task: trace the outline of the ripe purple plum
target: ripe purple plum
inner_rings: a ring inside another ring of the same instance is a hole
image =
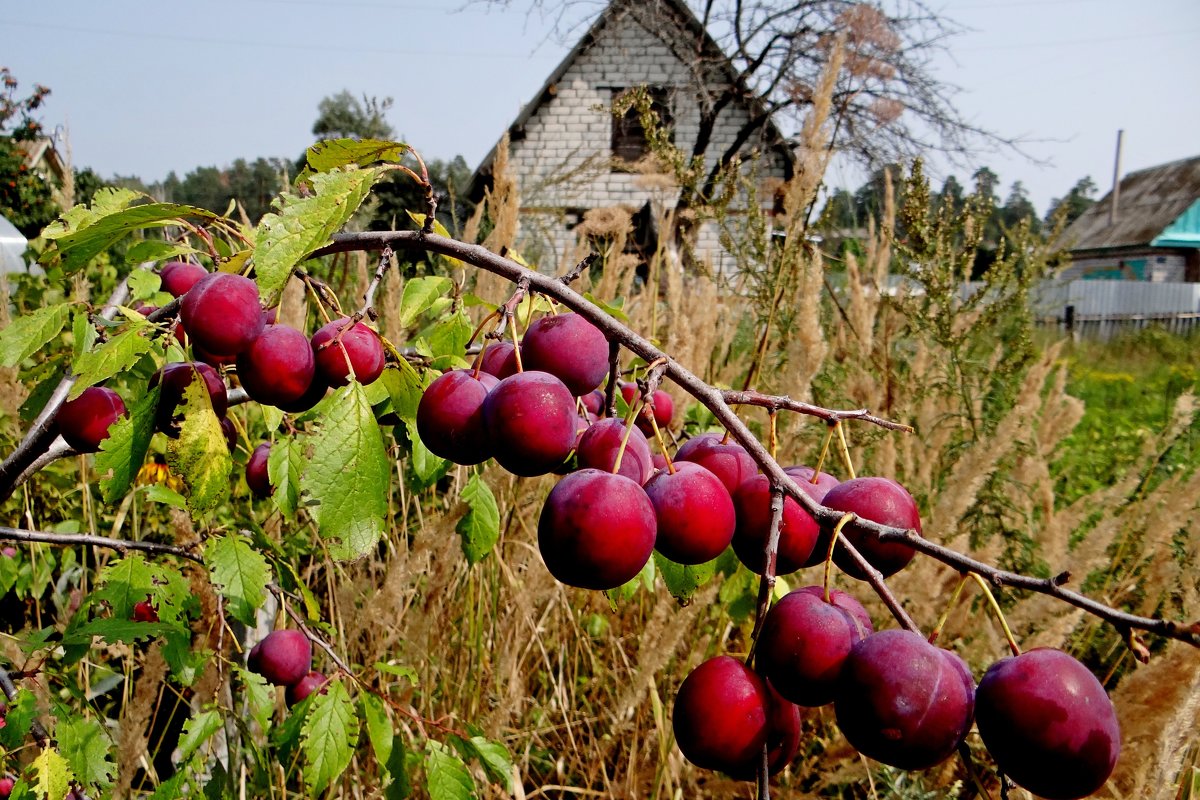
[[[676,461],[689,461],[699,464],[719,477],[732,496],[745,481],[757,474],[758,466],[742,446],[734,441],[723,441],[723,433],[704,433],[692,438],[680,446],[675,456]]]
[[[186,388],[197,374],[204,381],[214,411],[218,417],[225,417],[228,402],[226,387],[217,372],[209,365],[199,362],[174,362],[166,365],[151,377],[149,384],[150,389],[161,383],[161,391],[156,413],[156,423],[159,430],[172,437],[177,437],[179,432],[178,424],[175,419],[175,411],[182,401]]]
[[[237,432],[236,427],[231,419],[225,417],[220,419],[220,424],[222,432],[227,444],[230,453],[234,452],[236,448],[237,438]]]
[[[329,386],[318,372],[314,371],[313,378],[305,392],[294,401],[277,404],[278,409],[288,413],[297,414],[307,411],[317,405],[327,394]]]
[[[9,798],[15,786],[15,781],[12,777],[7,776],[0,778],[0,798]],[[0,719],[0,727],[3,727],[4,724],[2,719]]]
[[[836,511],[851,512],[864,519],[882,524],[921,532],[921,521],[915,501],[903,486],[891,479],[882,477],[860,477],[843,482],[829,490],[824,497],[823,504]],[[909,563],[916,554],[910,546],[894,542],[881,542],[877,536],[853,531],[850,525],[841,532],[869,563],[887,577],[897,572]],[[834,561],[846,574],[863,581],[868,576],[847,557],[841,548],[834,548]]]
[[[265,324],[256,284],[252,280],[237,274],[216,272],[208,274],[199,280],[185,295],[181,307],[181,318],[194,345],[215,356],[235,356],[247,350],[262,333]]]
[[[290,708],[301,702],[315,692],[322,694],[326,694],[329,680],[324,674],[318,671],[310,671],[296,683],[288,686],[285,692],[286,705]]]
[[[737,519],[737,525],[732,541],[733,548],[740,561],[755,573],[763,574],[765,567],[765,549],[770,531],[771,515],[771,496],[769,479],[764,475],[755,475],[743,483],[733,495]],[[791,497],[785,496],[776,565],[776,575],[785,575],[800,570],[812,552],[820,530],[816,521]]]
[[[417,429],[422,442],[434,454],[458,464],[469,465],[479,464],[491,457],[490,441],[485,427],[482,406],[490,391],[499,384],[499,380],[488,372],[460,369],[446,372],[433,381],[424,392],[417,409]]]
[[[209,274],[202,265],[190,262],[174,261],[164,264],[159,271],[161,282],[161,288],[176,298],[183,296],[199,281]]]
[[[312,385],[315,367],[313,349],[308,337],[300,331],[285,325],[272,325],[265,326],[262,333],[249,348],[237,356],[237,377],[252,400],[272,406],[297,402]]]
[[[1063,651],[1040,648],[992,664],[978,686],[976,716],[980,736],[1000,770],[1018,784],[1039,796],[1055,800],[1070,800],[1087,796],[1106,784],[1120,753],[1120,731],[1114,707],[1099,681],[1084,665]]]
[[[816,472],[814,478],[814,469],[807,466],[791,466],[784,470],[796,483],[798,487],[807,493],[816,502],[822,504],[829,490],[841,483],[837,478],[824,472]],[[813,551],[802,566],[809,567],[823,563],[827,555],[829,546],[830,532],[823,528],[819,532]]]
[[[159,622],[159,616],[149,597],[147,599],[134,604],[132,611],[133,620],[139,622]]]
[[[646,482],[644,488],[654,507],[657,520],[656,549],[665,557],[679,564],[701,564],[716,558],[728,547],[733,536],[737,521],[733,501],[728,491],[717,476],[698,464],[682,461],[675,463],[675,472],[659,471]]]
[[[529,326],[521,342],[521,356],[524,369],[543,371],[555,375],[567,386],[573,396],[585,395],[595,389],[608,372],[609,361],[607,340],[601,331],[581,316],[573,312],[542,317]]]
[[[246,483],[254,495],[261,498],[269,497],[271,493],[271,487],[268,472],[268,463],[271,446],[270,442],[263,442],[255,448],[247,462],[245,470]]]
[[[56,418],[59,433],[71,447],[82,453],[99,451],[102,440],[107,439],[110,426],[126,413],[126,408],[120,396],[113,390],[103,387],[94,386],[86,389],[77,397],[64,403],[59,409]]]
[[[575,444],[578,418],[574,398],[562,381],[550,374],[538,371],[525,371],[501,380],[488,394],[483,403],[483,415],[492,454],[500,465],[516,475],[530,477],[545,474],[556,468],[567,458]]]
[[[747,765],[759,758],[768,736],[768,690],[762,679],[742,662],[730,656],[718,656],[701,663],[684,679],[677,693],[673,709],[673,727],[677,743],[684,756],[696,766],[736,775],[742,774]]]
[[[650,476],[653,468],[651,452],[646,437],[637,428],[627,429],[622,420],[607,418],[593,422],[581,435],[576,447],[579,468],[593,468],[611,472],[628,430],[628,437],[618,472],[635,481],[640,485]]]
[[[801,725],[799,708],[793,703],[786,700],[776,691],[769,680],[763,679],[767,692],[767,728],[766,745],[768,757],[768,775],[774,775],[783,770],[792,760],[798,751],[801,738]],[[754,759],[741,768],[727,773],[732,777],[739,780],[752,781],[756,779],[760,758],[758,754]]]
[[[278,686],[288,686],[298,683],[311,669],[312,652],[310,640],[301,631],[287,629],[273,631],[253,647],[248,655],[247,663],[250,670],[261,675],[271,683]]]
[[[600,416],[605,402],[605,395],[603,390],[597,389],[582,396],[581,400],[586,410],[593,415]]]
[[[837,683],[834,701],[837,723],[851,745],[866,756],[900,769],[917,770],[934,766],[949,757],[964,740],[973,720],[975,686],[965,665],[956,654],[934,646],[912,631],[891,629],[872,634],[855,644],[843,663]]]
[[[489,373],[498,379],[502,379],[517,373],[516,357],[515,352],[517,347],[511,342],[507,341],[489,342],[483,352],[480,369],[484,372]]]
[[[385,366],[385,355],[383,345],[376,332],[359,321],[350,326],[351,319],[345,317],[330,322],[316,331],[312,338],[312,347],[315,353],[316,367],[329,386],[341,386],[349,383],[351,368],[357,381],[365,386],[372,383],[381,375]]]
[[[758,642],[756,663],[760,671],[787,700],[806,707],[822,706],[833,701],[837,680],[844,661],[852,647],[874,631],[869,615],[859,602],[849,594],[836,589],[831,590],[829,603],[825,601],[823,586],[809,586],[791,591],[776,603],[768,613]]]
[[[661,388],[654,391],[649,407],[642,408],[637,415],[636,424],[647,436],[653,436],[653,427],[650,422],[651,416],[660,430],[664,430],[669,427],[673,414],[673,398]],[[632,404],[639,393],[637,384],[633,382],[622,382],[620,386],[623,398],[627,404]]]
[[[656,527],[654,509],[641,486],[625,476],[596,469],[583,469],[560,480],[548,495],[539,518],[538,531],[539,549],[548,569],[558,581],[577,588],[608,590],[621,586],[637,576],[650,558],[654,547]]]

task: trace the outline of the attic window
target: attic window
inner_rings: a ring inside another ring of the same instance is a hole
[[[614,171],[620,171],[621,164],[630,164],[638,161],[649,154],[650,150],[646,132],[641,123],[640,115],[637,108],[632,108],[622,117],[618,118],[614,116],[612,126],[612,151],[614,159]],[[670,129],[673,123],[667,87],[649,87],[647,92],[651,100],[651,108],[657,115],[662,125]],[[612,89],[612,100],[615,101],[626,89]]]

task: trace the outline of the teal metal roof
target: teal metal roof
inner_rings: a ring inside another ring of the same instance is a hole
[[[1200,247],[1200,199],[1196,199],[1188,209],[1163,230],[1155,239],[1151,241],[1151,245],[1161,247]]]

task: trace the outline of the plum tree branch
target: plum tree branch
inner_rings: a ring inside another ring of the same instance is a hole
[[[820,505],[796,485],[734,412],[722,390],[710,386],[648,341],[556,278],[530,270],[483,247],[432,234],[404,231],[336,234],[331,244],[312,253],[313,257],[354,250],[372,250],[390,246],[394,249],[422,250],[453,257],[549,297],[585,317],[603,333],[649,363],[666,358],[666,374],[678,386],[702,403],[746,450],[770,481],[809,512],[825,530],[832,530],[844,514]],[[1051,595],[1124,629],[1137,628],[1200,647],[1200,623],[1189,624],[1128,614],[1061,587],[1055,580],[1043,580],[1000,570],[926,540],[914,532],[857,519],[850,526],[891,541],[901,541],[960,572],[977,572],[995,583]],[[915,625],[889,591],[877,571],[867,570],[868,582],[902,623],[915,630]],[[866,560],[843,539],[839,544],[853,561],[863,566]]]
[[[870,413],[868,409],[844,410],[833,410],[795,400],[787,396],[768,395],[752,391],[727,390],[723,392],[724,401],[731,406],[742,405],[752,405],[774,411],[785,410],[819,418],[831,424],[844,420],[857,420],[870,423],[889,430],[912,433],[912,426],[881,418]]]
[[[60,546],[77,546],[81,545],[113,550],[125,555],[130,551],[139,551],[157,555],[172,555],[200,564],[204,563],[203,558],[194,551],[194,546],[183,546],[152,542],[121,539],[90,534],[72,534],[22,529],[0,526],[0,541],[29,542],[45,543]]]

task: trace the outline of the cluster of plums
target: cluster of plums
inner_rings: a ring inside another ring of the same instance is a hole
[[[993,664],[978,686],[962,658],[906,630],[875,631],[866,610],[848,593],[811,586],[790,592],[771,608],[758,640],[754,668],[728,655],[701,663],[682,683],[674,707],[674,730],[681,751],[693,764],[752,780],[765,747],[772,774],[790,763],[800,744],[799,708],[833,704],[839,726],[852,745],[869,757],[903,769],[926,769],[954,754],[974,723],[1001,770],[1021,785],[1047,798],[1079,798],[1098,790],[1110,774],[1120,748],[1114,708],[1098,681],[1083,665],[1062,651],[1038,649]],[[653,413],[658,426],[670,424],[670,395],[659,393],[631,431],[621,420],[601,417],[603,399],[596,388],[607,375],[608,346],[602,333],[576,313],[546,316],[530,326],[519,347],[506,343],[486,347],[474,369],[453,370],[432,381],[418,406],[418,433],[431,452],[460,464],[478,464],[490,458],[521,477],[568,471],[549,493],[538,522],[539,549],[550,572],[562,583],[588,589],[613,589],[636,577],[655,549],[678,564],[699,564],[715,558],[730,545],[745,566],[761,574],[770,526],[770,482],[744,448],[717,432],[686,440],[670,462],[656,463],[643,430]],[[878,476],[843,481],[804,466],[784,470],[818,504],[876,522],[921,533],[921,521],[914,499],[898,482]],[[776,570],[781,575],[822,563],[830,548],[829,535],[797,502],[785,499]],[[850,527],[842,533],[884,577],[901,570],[916,554],[910,546],[881,540]],[[867,576],[839,547],[832,556],[843,571],[860,580]],[[630,402],[636,387],[621,386]]]
[[[235,364],[237,377],[249,398],[294,414],[308,410],[323,398],[329,388],[346,384],[352,376],[364,385],[378,379],[385,365],[384,347],[377,334],[368,327],[347,317],[331,320],[310,337],[298,330],[275,322],[276,310],[263,310],[255,281],[235,273],[209,272],[201,265],[188,262],[169,262],[160,271],[162,289],[181,299],[180,319],[171,331],[182,346],[190,345],[195,361],[168,363],[150,379],[150,387],[161,386],[156,418],[156,428],[169,436],[179,436],[177,412],[187,386],[196,378],[204,382],[213,408],[232,447],[236,429],[226,417],[228,402],[226,385],[218,370]],[[61,406],[54,423],[66,442],[80,452],[97,452],[113,423],[127,412],[123,400],[113,389],[95,385]],[[138,309],[148,316],[155,308],[145,307]]]
[[[291,707],[302,701],[314,692],[324,692],[328,679],[321,672],[312,670],[312,651],[310,639],[300,631],[287,629],[272,632],[251,648],[247,657],[247,665],[250,670],[260,675],[273,685],[286,687],[285,696],[287,705]]]

